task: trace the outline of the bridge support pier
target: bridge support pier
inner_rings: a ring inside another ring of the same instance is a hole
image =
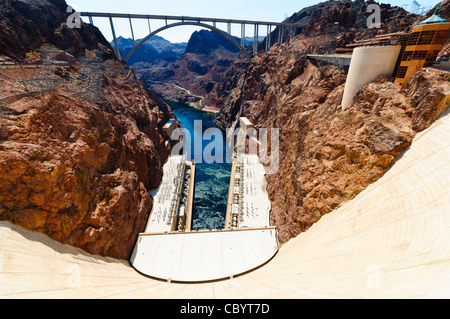
[[[133,46],[136,46],[135,38],[133,29],[131,17],[130,16],[129,20],[131,32],[133,41]]]
[[[289,41],[291,41],[295,35],[295,28],[291,27],[289,29]]]
[[[115,53],[117,58],[122,61],[122,59],[119,47],[118,46],[116,35],[115,31],[112,17],[110,15],[109,19],[112,32],[115,48]]]
[[[269,51],[272,44],[271,34],[272,32],[272,26],[279,27],[278,35],[278,43],[281,44],[285,41],[285,32],[289,32],[289,39],[293,38],[296,28],[303,28],[305,24],[298,24],[261,21],[254,21],[231,19],[196,17],[138,14],[111,13],[93,12],[80,12],[80,16],[88,17],[91,25],[94,25],[93,21],[93,17],[105,18],[109,18],[110,25],[113,37],[115,54],[118,59],[126,62],[137,49],[150,37],[166,29],[177,26],[186,25],[193,25],[208,28],[217,32],[224,36],[240,49],[247,58],[252,59],[245,49],[245,29],[246,25],[254,25],[253,53],[257,53],[258,49],[259,29],[260,26],[267,26],[267,31],[265,45],[265,52]],[[125,59],[122,56],[118,45],[117,38],[113,22],[113,18],[122,18],[129,19],[130,28],[134,47]],[[146,19],[148,23],[149,35],[142,41],[137,43],[134,32],[132,19]],[[232,34],[232,25],[241,25],[241,43],[236,42]],[[165,25],[152,32],[150,20],[163,20]],[[221,30],[217,27],[217,23],[227,23],[227,32]],[[168,21],[176,21],[170,23]],[[277,39],[274,39],[274,44]]]
[[[271,27],[272,27],[271,25],[267,25],[267,30],[266,41],[265,52],[267,53],[269,50],[271,46]]]
[[[279,27],[278,40],[278,44],[281,45],[283,44],[284,38],[284,27],[280,26],[282,27]]]
[[[258,50],[258,40],[259,26],[260,25],[256,24],[254,26],[254,34],[253,49],[253,53],[256,54]]]
[[[243,47],[244,49],[245,45],[245,24],[241,24],[241,47]]]
[[[278,37],[277,43],[280,44],[281,40],[281,28],[279,28]]]

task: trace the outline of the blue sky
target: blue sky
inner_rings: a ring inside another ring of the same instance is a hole
[[[279,22],[305,7],[324,1],[308,0],[210,0],[104,0],[99,1],[87,0],[65,0],[78,11],[122,13],[133,13],[146,14],[192,16],[219,18],[226,18],[270,21]],[[196,27],[184,26],[166,30],[158,34],[172,42],[187,42],[193,31],[198,30]],[[131,37],[128,19],[113,19],[117,36]],[[144,38],[148,33],[148,25],[146,20],[133,20],[133,27],[136,38]],[[108,19],[102,18],[94,18],[94,23],[102,32],[108,40],[113,40]],[[412,0],[384,0],[380,2],[399,6],[412,4]],[[416,0],[421,6],[434,6],[440,0]],[[152,31],[163,25],[163,21],[157,22],[151,21]],[[240,37],[240,28],[237,26],[231,30],[233,34]],[[245,35],[252,36],[254,31],[249,30]],[[260,30],[260,35],[265,35],[264,31]],[[226,31],[226,25],[221,28]]]

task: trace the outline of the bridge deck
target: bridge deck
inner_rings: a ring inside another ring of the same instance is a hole
[[[280,26],[299,27],[299,28],[306,27],[306,24],[300,24],[279,22],[261,21],[247,20],[233,19],[219,18],[199,17],[183,16],[161,15],[136,14],[120,13],[114,13],[92,12],[80,12],[80,16],[89,17],[119,18],[136,19],[159,20],[172,20],[183,21],[206,22],[226,23],[241,24],[252,24],[276,26]]]
[[[117,13],[91,12],[80,12],[78,17],[88,17],[90,25],[93,25],[93,17],[109,18],[111,30],[113,36],[115,51],[117,58],[126,62],[142,44],[146,42],[152,36],[168,28],[184,25],[194,25],[213,30],[224,36],[240,49],[243,54],[249,59],[251,59],[250,55],[245,50],[245,25],[254,25],[254,34],[253,53],[257,52],[257,40],[259,33],[259,26],[266,26],[267,29],[265,53],[270,49],[271,43],[272,26],[279,27],[278,34],[278,43],[283,44],[284,29],[289,30],[288,35],[290,40],[295,34],[296,28],[305,28],[307,24],[279,22],[259,21],[231,19],[201,17],[179,16],[139,14]],[[123,58],[117,44],[117,39],[114,27],[113,18],[122,18],[129,19],[130,28],[133,40],[134,47],[127,57]],[[142,40],[139,44],[136,44],[133,28],[132,19],[144,19],[148,21],[149,31],[149,35]],[[241,44],[239,45],[231,35],[231,24],[238,24],[241,28]],[[165,26],[161,27],[155,31],[151,32],[150,20],[165,20]],[[216,27],[217,23],[227,23],[227,32],[223,31]],[[167,23],[170,19],[171,23]],[[207,24],[212,22],[212,25]]]

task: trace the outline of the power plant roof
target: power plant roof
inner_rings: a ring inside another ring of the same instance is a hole
[[[431,24],[440,23],[444,23],[448,22],[447,20],[437,14],[439,11],[439,7],[437,7],[433,15],[430,17],[419,23],[417,24],[420,25]]]

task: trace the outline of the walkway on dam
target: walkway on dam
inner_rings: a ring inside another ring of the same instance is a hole
[[[349,66],[351,61],[352,55],[353,54],[307,54],[307,57],[311,59],[319,60],[332,64],[342,67],[345,66]]]

